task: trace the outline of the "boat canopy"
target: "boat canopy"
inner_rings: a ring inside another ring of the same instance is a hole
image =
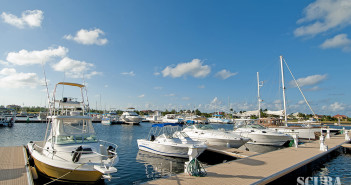
[[[58,84],[62,85],[66,85],[80,87],[80,88],[85,87],[84,85],[76,83],[64,82],[59,82]]]
[[[181,124],[175,123],[162,123],[158,124],[153,124],[152,127],[157,127],[172,126],[183,126]]]
[[[224,115],[214,115],[212,116],[218,117],[222,117]]]

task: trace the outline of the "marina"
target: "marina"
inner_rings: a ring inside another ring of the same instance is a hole
[[[34,2],[19,0],[0,0],[1,57],[0,66],[0,185],[235,185],[351,185],[351,86],[347,85],[350,78],[351,28],[351,0],[276,1],[269,3],[260,0],[246,1],[99,1],[71,1],[65,4],[57,0]]]
[[[140,138],[146,138],[151,127],[152,123],[141,123],[140,126],[118,125],[105,126],[98,123],[93,124],[100,139],[109,141],[113,141],[119,144],[117,151],[119,155],[120,159],[119,163],[115,166],[119,171],[112,175],[111,181],[97,182],[97,184],[131,184],[148,183],[152,184],[175,183],[174,178],[181,179],[182,184],[192,183],[217,182],[221,182],[229,184],[243,183],[251,184],[265,178],[264,185],[267,179],[279,179],[279,177],[290,174],[296,169],[316,159],[321,158],[330,152],[339,148],[343,145],[346,147],[350,146],[344,144],[345,139],[343,134],[331,136],[331,139],[326,139],[329,150],[325,152],[320,151],[319,140],[311,141],[300,144],[298,148],[292,147],[285,147],[273,148],[273,146],[264,146],[249,144],[238,149],[221,146],[208,146],[207,151],[200,155],[199,159],[205,158],[209,151],[213,153],[206,158],[225,156],[233,157],[232,161],[221,164],[223,161],[217,162],[217,164],[211,164],[211,159],[204,160],[204,163],[208,163],[205,168],[207,173],[207,177],[191,177],[184,173],[184,162],[189,161],[186,159],[168,157],[147,152],[139,151],[136,140]],[[1,143],[1,149],[16,148],[12,146],[18,146],[24,145],[28,140],[39,140],[44,136],[37,134],[45,131],[45,126],[42,124],[30,123],[26,124],[16,124],[11,128],[0,128],[0,137],[4,142]],[[18,133],[17,141],[8,140],[14,133]],[[50,179],[39,179],[39,184],[44,184],[51,181]],[[228,129],[228,125],[213,124],[217,128],[223,126]],[[121,133],[118,136],[112,133]],[[3,144],[10,144],[11,146],[7,146]],[[245,147],[250,149],[248,152]]]

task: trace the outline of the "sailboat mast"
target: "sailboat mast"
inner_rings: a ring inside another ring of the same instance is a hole
[[[260,101],[261,103],[260,94],[260,85],[259,76],[259,72],[257,72],[257,83],[258,87],[257,85],[258,91],[258,116],[259,120],[261,118],[260,109],[261,111],[261,106]]]
[[[285,125],[287,125],[287,118],[286,107],[286,103],[285,88],[284,76],[283,61],[283,56],[280,56],[281,70],[282,83],[283,95],[283,99],[284,111],[284,115]]]

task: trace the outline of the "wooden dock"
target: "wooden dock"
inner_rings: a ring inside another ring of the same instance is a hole
[[[345,143],[345,139],[344,135],[339,135],[326,140],[325,143],[329,149],[328,151],[320,151],[320,140],[314,141],[301,145],[297,148],[291,147],[262,154],[252,156],[216,165],[206,168],[207,173],[207,177],[193,177],[186,174],[179,174],[169,177],[147,182],[146,184],[155,185],[165,184],[170,185],[209,185],[213,184],[230,185],[241,184],[239,185],[250,184],[266,184],[275,180],[320,158],[339,148],[343,144]]]
[[[34,184],[30,173],[26,165],[27,161],[27,155],[25,150],[23,146],[16,146],[12,147],[0,147],[0,184],[3,185],[30,185]]]
[[[260,154],[259,153],[243,150],[238,149],[234,148],[229,148],[222,146],[216,146],[208,145],[207,150],[214,152],[219,153],[226,155],[227,155],[238,158],[244,158],[256,155]]]

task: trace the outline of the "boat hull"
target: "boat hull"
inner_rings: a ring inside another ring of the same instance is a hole
[[[188,155],[189,147],[191,145],[167,145],[160,143],[150,141],[143,139],[142,139],[137,140],[137,141],[139,149],[145,151],[161,155],[176,157],[184,158],[188,158],[190,156]],[[207,148],[203,147],[195,147],[196,150],[197,148],[198,155],[199,155]]]
[[[248,142],[248,139],[239,139],[235,140],[227,139],[209,138],[195,138],[194,136],[193,140],[198,141],[205,142],[205,144],[219,146],[223,146],[233,148],[238,148],[242,146],[243,145]]]
[[[97,181],[102,178],[102,173],[101,173],[97,171],[87,171],[77,170],[71,171],[74,169],[67,169],[55,167],[40,161],[33,157],[35,166],[39,172],[47,176],[56,179],[60,177],[63,176],[65,177],[60,178],[59,181],[71,181],[89,183],[93,183]]]
[[[298,136],[298,138],[305,139],[316,139],[315,131],[316,132],[320,132],[321,130],[321,128],[313,128],[295,127],[278,127],[272,128],[273,127],[269,128],[279,132],[285,133],[290,135],[297,134]]]
[[[243,136],[251,138],[252,141],[251,141],[247,143],[254,144],[266,145],[275,146],[281,146],[285,144],[287,142],[293,139],[292,138],[290,135],[273,135],[255,134],[247,134],[247,136],[243,135]]]

